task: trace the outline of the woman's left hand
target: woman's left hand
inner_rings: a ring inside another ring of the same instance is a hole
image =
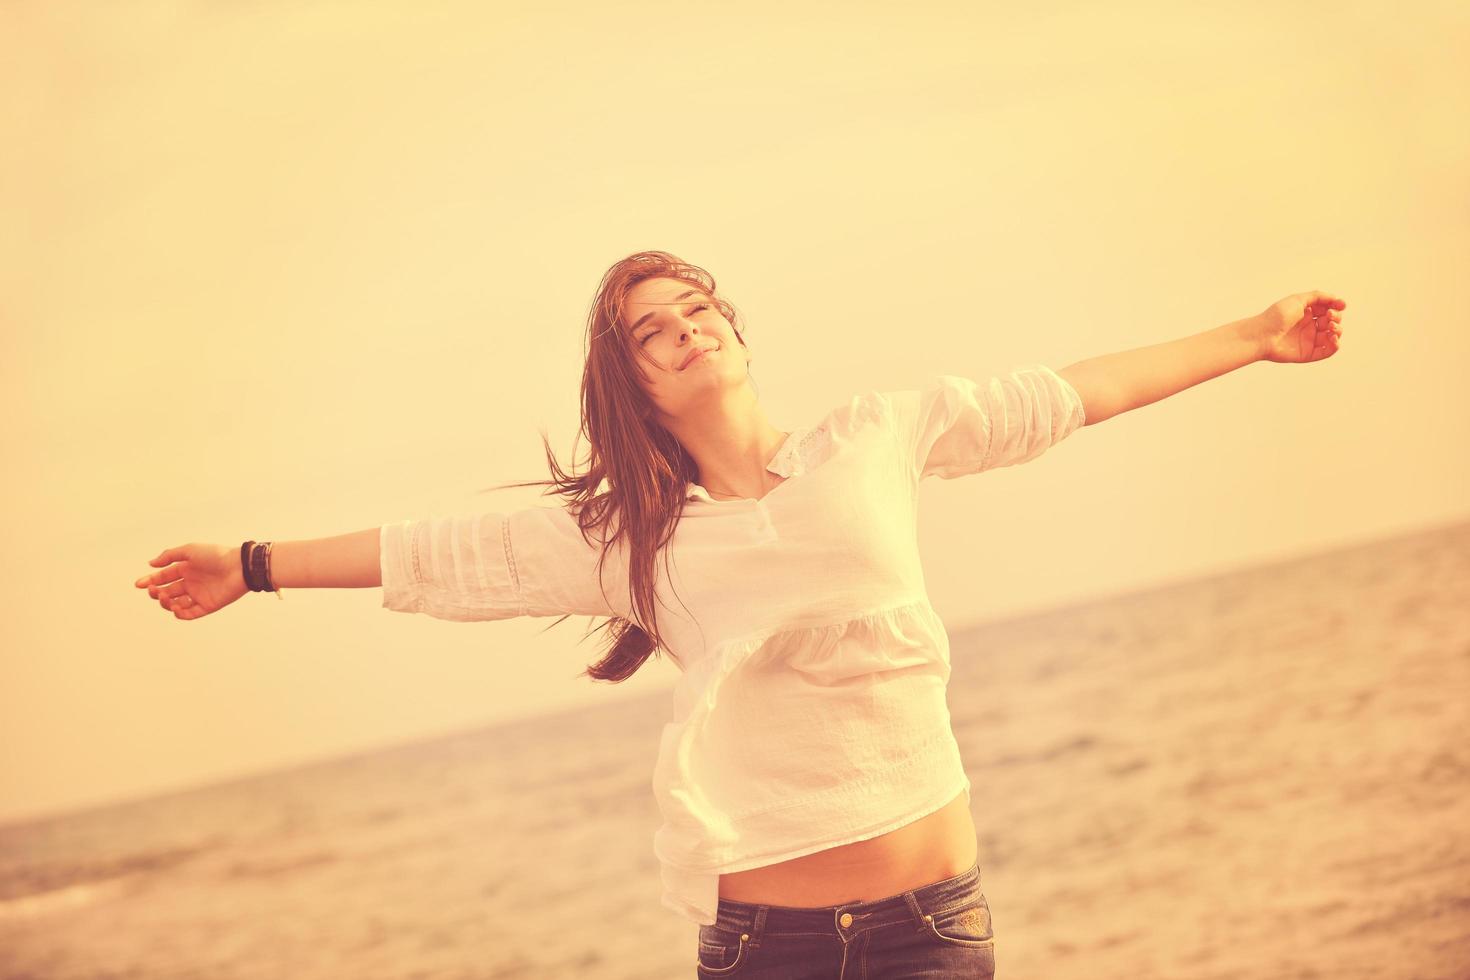
[[[1261,359],[1281,363],[1302,363],[1321,360],[1330,357],[1339,349],[1341,334],[1341,310],[1345,309],[1345,300],[1326,292],[1314,291],[1288,296],[1274,303],[1258,316]]]

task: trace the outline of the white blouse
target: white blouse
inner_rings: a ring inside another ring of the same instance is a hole
[[[661,868],[664,906],[699,925],[715,922],[719,877],[881,835],[935,811],[970,787],[951,728],[945,693],[950,672],[948,636],[928,600],[916,540],[917,487],[924,477],[951,478],[1029,461],[1086,423],[1078,392],[1051,369],[1036,363],[981,382],[938,374],[920,389],[858,394],[788,436],[767,467],[786,479],[759,499],[718,500],[692,482],[667,557],[657,557],[659,626],[681,675],[673,692],[672,717],[663,727],[651,783],[663,819],[652,840]],[[519,510],[391,523],[381,527],[383,607],[458,621],[575,614],[630,617],[624,540],[610,552],[598,587],[598,533],[589,547],[566,508],[537,506]]]

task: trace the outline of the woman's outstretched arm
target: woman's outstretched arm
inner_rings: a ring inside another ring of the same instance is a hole
[[[192,543],[166,549],[148,563],[158,569],[135,580],[135,587],[148,589],[148,595],[180,619],[197,619],[232,603],[249,592],[240,561],[240,546]],[[273,542],[270,563],[272,584],[282,590],[289,588],[353,588],[381,586],[380,527],[325,538]]]
[[[398,521],[334,537],[274,542],[269,562],[272,582],[283,593],[292,588],[340,588],[383,587],[383,608],[455,621],[497,620],[523,616],[625,616],[615,599],[626,591],[626,544],[618,546],[604,578],[600,542],[586,538],[577,518],[564,504]],[[240,562],[240,545],[191,544],[166,549],[148,563],[156,569],[134,582],[179,619],[195,619],[225,607],[248,592]]]
[[[380,526],[327,538],[273,542],[271,554],[271,575],[273,584],[279,588],[357,588],[381,586]]]
[[[1280,363],[1302,363],[1326,359],[1337,351],[1341,334],[1340,313],[1346,302],[1330,293],[1316,291],[1287,296],[1259,314],[1231,322],[1191,336],[1151,346],[1095,357],[1057,370],[1081,395],[1089,425],[1162,399],[1190,387],[1262,359]]]

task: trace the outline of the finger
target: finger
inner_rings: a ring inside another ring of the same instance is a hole
[[[147,593],[154,599],[175,596],[186,587],[181,579],[174,579],[167,582],[150,586]]]
[[[156,598],[161,597],[175,598],[185,593],[186,585],[181,579],[180,579],[155,588],[150,588],[150,594]]]
[[[152,590],[182,581],[183,565],[167,568],[139,579],[140,587],[149,587],[150,595],[154,594]]]
[[[1310,298],[1308,304],[1315,312],[1334,308],[1340,310],[1345,308],[1345,301],[1334,294],[1320,290],[1315,290],[1309,294]]]
[[[166,549],[153,559],[147,563],[153,566],[158,567],[176,561],[184,560],[186,557],[186,546],[180,546]]]

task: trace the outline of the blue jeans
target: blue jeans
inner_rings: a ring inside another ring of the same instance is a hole
[[[716,923],[699,926],[697,977],[706,980],[729,977],[753,980],[989,980],[994,977],[994,942],[991,917],[977,864],[961,874],[880,900],[814,908],[765,905],[719,899]]]

